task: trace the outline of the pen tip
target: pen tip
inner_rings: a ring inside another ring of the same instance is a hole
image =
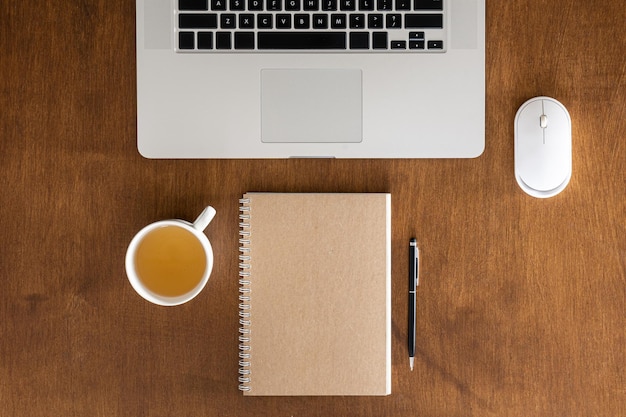
[[[410,362],[410,367],[411,371],[413,371],[414,365],[414,358],[412,357],[409,358]]]

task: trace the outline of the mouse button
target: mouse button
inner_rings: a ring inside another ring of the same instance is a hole
[[[539,121],[543,111],[541,100],[537,100],[527,104],[519,111],[517,119],[517,126],[516,126],[518,133],[521,138],[533,137],[535,138],[539,135],[543,135]]]
[[[554,162],[555,166],[560,166],[559,171],[561,173],[560,177],[568,177],[571,166],[571,154],[572,150],[571,131],[571,123],[569,115],[565,109],[560,104],[553,101],[544,101],[544,108],[550,119],[549,127],[545,131],[545,140],[547,147],[547,151],[553,155],[551,158]]]
[[[544,129],[542,129],[539,123],[539,118],[542,113],[542,108],[541,101],[538,100],[527,104],[518,112],[515,129],[516,131],[516,151],[521,162],[524,162],[533,160],[532,154],[536,151],[537,146],[543,141]]]

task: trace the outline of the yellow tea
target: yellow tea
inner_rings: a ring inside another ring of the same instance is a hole
[[[147,233],[138,245],[135,255],[135,268],[138,276],[147,289],[161,296],[174,297],[183,295],[194,289],[199,283],[204,275],[207,264],[206,254],[201,243],[193,233],[181,227],[173,226],[162,226]]]

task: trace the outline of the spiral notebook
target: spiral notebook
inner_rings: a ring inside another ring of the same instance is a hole
[[[352,194],[246,193],[240,201],[240,353],[239,388],[247,395],[265,396],[388,395],[391,391],[391,194]]]

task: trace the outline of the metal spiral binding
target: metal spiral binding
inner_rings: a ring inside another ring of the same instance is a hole
[[[239,234],[239,306],[239,322],[240,326],[239,331],[239,390],[244,391],[250,391],[250,328],[250,244],[250,226],[249,222],[250,216],[249,199],[244,198],[239,200],[240,205],[239,212],[239,225],[240,229]]]

